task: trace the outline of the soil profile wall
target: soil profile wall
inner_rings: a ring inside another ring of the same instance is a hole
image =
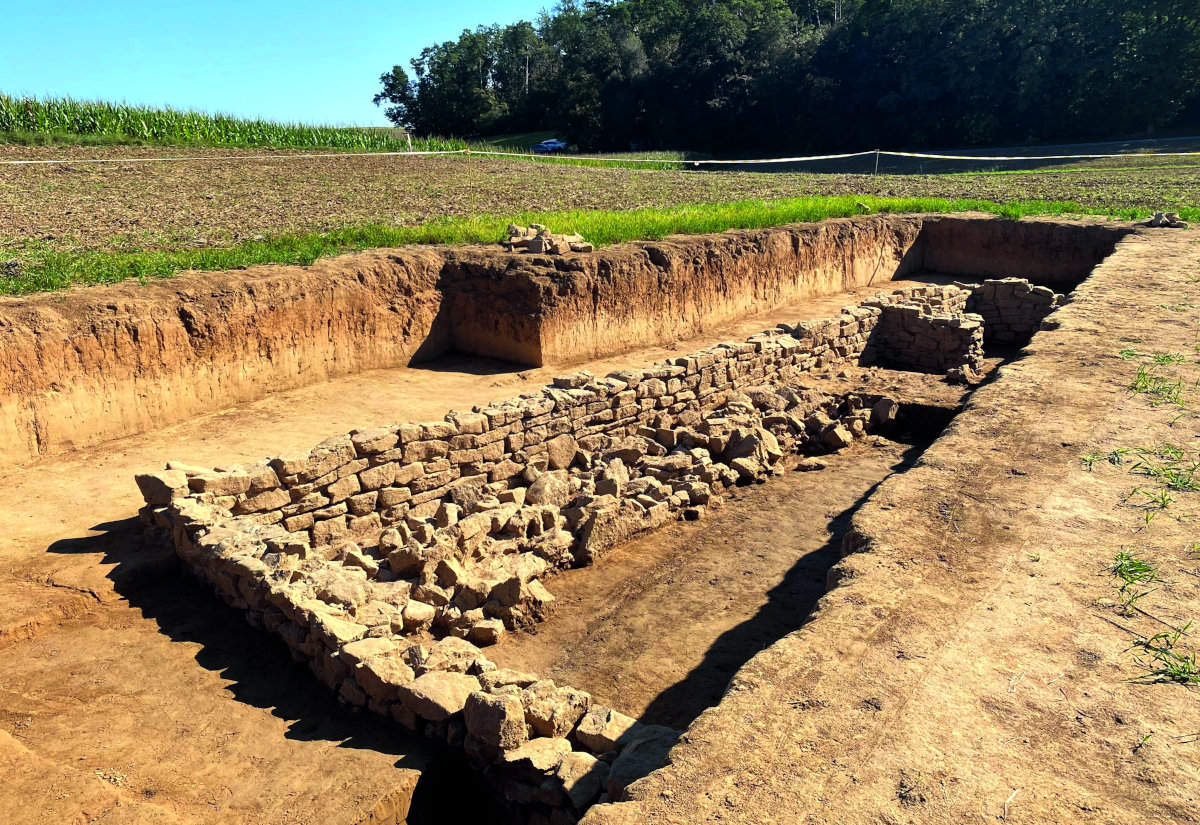
[[[1036,281],[1068,281],[1085,272],[1110,250],[1121,230],[1058,223],[1032,224],[976,218],[873,216],[621,245],[593,253],[560,257],[512,254],[489,248],[405,248],[348,255],[306,267],[269,266],[224,273],[195,273],[145,285],[129,283],[0,301],[0,466],[140,432],[292,389],[371,369],[401,366],[453,350],[528,364],[569,363],[698,334],[715,325],[797,299],[878,284],[926,268],[963,275],[1028,274]]]
[[[1113,253],[1119,240],[1131,231],[1128,227],[1043,221],[966,220],[950,217],[935,217],[925,220],[922,230],[922,268],[926,271],[983,278],[1024,278],[1041,285],[1069,288],[1080,282],[1104,259]]]

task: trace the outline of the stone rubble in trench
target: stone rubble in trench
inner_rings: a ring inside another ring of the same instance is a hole
[[[897,399],[859,394],[832,396],[805,385],[804,375],[856,358],[896,362],[927,372],[972,371],[981,363],[984,331],[981,316],[963,314],[970,301],[999,318],[998,295],[1010,328],[1039,323],[1061,299],[1049,290],[1009,279],[967,287],[927,287],[876,296],[834,318],[780,326],[741,343],[723,344],[646,369],[621,371],[600,379],[584,371],[561,377],[539,393],[448,417],[443,421],[358,431],[328,440],[309,453],[244,467],[212,470],[171,463],[164,472],[139,476],[146,524],[167,533],[185,563],[256,624],[282,637],[293,653],[348,704],[362,706],[468,754],[504,798],[532,822],[571,822],[595,802],[621,799],[627,784],[661,766],[680,732],[638,722],[596,702],[585,692],[528,674],[498,668],[480,651],[507,632],[545,618],[555,598],[540,581],[558,569],[595,563],[607,549],[676,518],[700,519],[732,485],[763,481],[789,466],[820,470],[821,459],[801,456],[838,450],[871,432],[888,432],[899,410]]]

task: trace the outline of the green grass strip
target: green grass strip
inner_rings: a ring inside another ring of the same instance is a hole
[[[17,295],[57,290],[74,285],[110,284],[134,277],[142,281],[168,277],[185,270],[227,270],[263,264],[310,264],[320,258],[363,249],[421,244],[459,244],[499,242],[508,224],[542,223],[557,232],[577,232],[599,246],[629,241],[659,239],[672,234],[705,234],[740,228],[749,229],[873,213],[984,212],[1011,219],[1029,216],[1098,214],[1130,221],[1147,216],[1145,209],[1108,210],[1089,208],[1073,202],[1041,201],[997,202],[932,198],[884,198],[869,196],[817,196],[767,201],[755,200],[621,211],[568,211],[479,216],[437,220],[415,226],[397,226],[374,223],[348,226],[331,232],[277,235],[224,248],[120,252],[100,251],[32,251],[15,274],[0,277],[0,294]],[[1200,208],[1178,209],[1185,220],[1200,220]]]

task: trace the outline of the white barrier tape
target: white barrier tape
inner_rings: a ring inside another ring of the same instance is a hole
[[[956,160],[999,161],[1073,159],[1140,158],[1175,156],[1200,156],[1200,152],[1180,152],[1019,156],[948,155],[940,154],[914,153],[886,150],[869,150],[850,153],[774,158],[685,160],[566,155],[546,154],[510,153],[470,150],[467,154],[536,159],[557,159],[565,161],[579,160],[624,163],[671,163],[696,166],[703,165],[752,165],[790,163],[842,159],[877,155],[888,156]]]
[[[892,156],[939,159],[993,161],[1034,160],[1085,159],[1124,158],[1145,158],[1175,156],[1200,156],[1200,151],[1182,152],[1095,154],[1007,156],[952,155],[914,153],[881,150],[878,154]]]
[[[574,155],[531,155],[521,152],[482,152],[472,149],[468,155],[489,155],[499,157],[525,157],[543,161],[547,159],[559,159],[559,161],[599,161],[603,163],[675,163],[696,165],[714,163],[798,163],[804,161],[833,161],[846,157],[862,157],[866,155],[874,155],[875,150],[860,152],[848,152],[843,155],[811,155],[803,157],[775,157],[764,159],[750,159],[750,161],[683,161],[668,157],[626,157]]]
[[[789,163],[849,158],[876,155],[874,150],[860,152],[800,157],[739,160],[694,160],[686,162],[696,165],[721,164],[726,165],[749,164],[766,164]]]
[[[36,159],[0,161],[0,165],[88,164],[97,163],[143,163],[185,161],[269,160],[311,159],[322,158],[418,156],[465,154],[466,150],[458,150],[342,153],[344,152],[322,153],[254,155],[210,156],[201,155],[195,156],[165,157],[68,159]]]
[[[472,155],[560,161],[564,162],[589,161],[620,164],[639,163],[693,165],[756,165],[794,163],[863,157],[872,155],[929,159],[983,161],[1014,161],[1124,158],[1187,157],[1200,156],[1200,151],[1143,153],[1000,156],[930,154],[882,150],[870,150],[850,153],[774,158],[703,160],[687,160],[519,153],[461,149],[449,150],[386,152],[346,152],[291,154],[117,158],[5,160],[0,165],[31,165],[78,164],[180,162],[195,161],[280,160],[361,157],[387,157]]]
[[[550,153],[541,154],[527,153],[515,153],[472,149],[464,153],[471,155],[518,158],[542,160],[577,161],[596,161],[610,163],[652,163],[685,164],[692,161],[663,158],[659,159],[649,158],[630,158],[610,156],[588,156]]]

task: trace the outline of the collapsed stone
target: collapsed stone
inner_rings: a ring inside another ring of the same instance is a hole
[[[555,234],[545,227],[537,224],[525,228],[511,223],[507,230],[507,240],[504,245],[508,251],[524,250],[533,253],[564,255],[572,252],[579,253],[589,253],[594,251],[594,246],[584,240],[583,236],[576,234]]]

